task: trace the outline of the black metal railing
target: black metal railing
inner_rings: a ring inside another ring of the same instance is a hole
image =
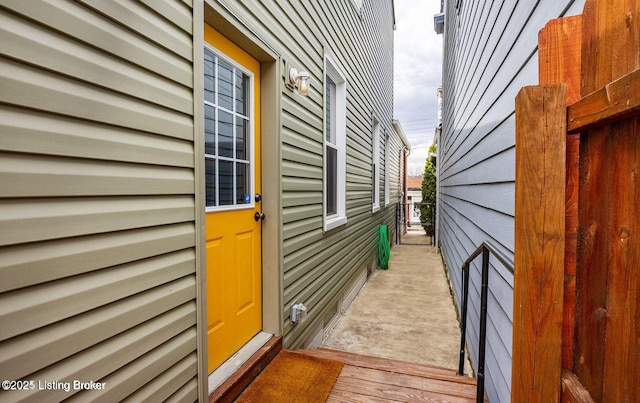
[[[482,254],[481,298],[479,340],[478,346],[477,379],[477,389],[476,402],[483,402],[485,391],[484,385],[485,371],[486,335],[487,319],[488,289],[489,271],[489,262],[490,254],[493,254],[498,261],[512,273],[514,272],[514,264],[512,260],[494,247],[490,242],[483,242],[467,259],[462,266],[462,297],[461,330],[461,338],[458,375],[464,375],[464,368],[466,341],[466,328],[468,301],[470,263]]]
[[[418,203],[397,203],[396,212],[396,243],[400,244],[427,245],[434,245],[435,225],[435,204],[416,202]],[[422,237],[414,236],[418,234],[426,235]]]

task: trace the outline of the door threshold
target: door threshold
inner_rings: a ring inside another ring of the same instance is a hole
[[[241,349],[228,359],[208,376],[209,395],[228,379],[248,360],[274,336],[272,334],[261,331],[244,345]]]

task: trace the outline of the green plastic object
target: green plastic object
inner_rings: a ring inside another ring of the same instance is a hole
[[[379,230],[380,237],[379,238],[379,265],[381,269],[387,270],[390,257],[390,248],[389,244],[387,226],[385,225],[380,225]]]

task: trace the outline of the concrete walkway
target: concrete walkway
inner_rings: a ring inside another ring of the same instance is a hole
[[[350,352],[449,368],[457,368],[460,337],[459,324],[441,258],[434,247],[423,245],[395,245],[391,250],[391,257],[388,270],[375,270],[358,296],[323,343],[324,347]]]

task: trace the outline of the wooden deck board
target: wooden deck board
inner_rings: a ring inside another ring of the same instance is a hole
[[[384,398],[380,398],[375,396],[365,395],[360,394],[353,392],[336,390],[335,387],[331,394],[328,398],[326,402],[329,403],[388,403],[403,402],[400,400],[392,400],[388,397]]]
[[[434,379],[446,380],[459,383],[476,384],[475,379],[466,376],[462,377],[457,375],[457,371],[454,369],[425,365],[390,359],[357,354],[341,351],[322,348],[314,350],[305,350],[305,353],[312,354],[327,358],[338,360],[353,366],[377,369],[390,372],[398,372],[403,374],[427,377]]]
[[[321,348],[314,350],[305,350],[299,352],[307,354],[337,360],[344,363],[343,369],[327,401],[332,402],[469,402],[475,401],[476,389],[476,379],[456,375],[456,370],[418,364]]]
[[[341,374],[345,379],[354,381],[361,380],[402,387],[449,395],[453,395],[468,398],[475,398],[475,388],[469,388],[467,384],[462,384],[452,381],[446,381],[418,376],[395,373],[367,368],[345,365]]]

